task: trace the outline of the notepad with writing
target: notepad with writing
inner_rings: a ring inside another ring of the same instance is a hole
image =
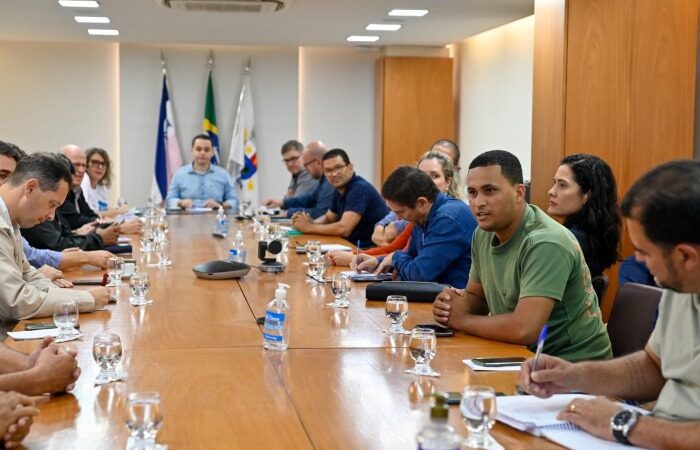
[[[519,430],[544,437],[558,444],[571,449],[608,449],[637,448],[608,441],[598,438],[582,430],[574,424],[556,419],[557,414],[566,407],[573,400],[579,398],[592,400],[593,396],[581,394],[559,394],[546,399],[542,399],[532,396],[511,396],[499,397],[497,401],[498,411],[497,420]],[[646,412],[638,408],[634,408],[643,413]],[[632,408],[626,404],[625,408]]]

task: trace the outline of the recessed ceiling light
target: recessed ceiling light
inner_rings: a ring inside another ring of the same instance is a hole
[[[427,10],[421,10],[401,9],[392,9],[388,14],[389,16],[393,16],[416,17],[421,17],[427,15],[429,11]]]
[[[79,8],[99,8],[99,3],[95,0],[59,0],[58,2],[60,6],[64,7]]]
[[[375,23],[367,25],[366,30],[373,31],[398,31],[403,26],[399,24],[380,24]]]
[[[361,35],[349,35],[346,40],[349,42],[375,42],[379,40],[379,36]]]
[[[75,16],[74,18],[76,22],[81,23],[88,23],[105,24],[110,23],[110,19],[107,17],[102,17],[82,16]]]
[[[115,29],[88,29],[88,34],[92,35],[103,36],[115,36],[119,35],[119,31]]]

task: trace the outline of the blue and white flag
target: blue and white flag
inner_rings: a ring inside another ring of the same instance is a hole
[[[155,168],[154,179],[151,192],[151,199],[155,204],[159,204],[166,197],[169,183],[174,173],[183,163],[182,157],[175,130],[173,109],[170,100],[167,82],[167,77],[165,73],[163,75],[162,96],[160,106],[155,159]]]

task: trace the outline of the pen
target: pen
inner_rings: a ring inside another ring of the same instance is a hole
[[[542,329],[539,336],[537,346],[534,363],[533,368],[533,372],[537,370],[538,366],[538,361],[542,351],[548,332],[548,327],[546,323]]]
[[[356,245],[356,259],[357,263],[355,264],[359,265],[360,261],[359,257],[360,251],[360,241],[358,238]],[[359,272],[357,269],[356,271],[359,273]]]

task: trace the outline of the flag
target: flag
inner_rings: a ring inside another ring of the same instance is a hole
[[[245,73],[240,95],[233,135],[230,148],[227,169],[239,186],[241,200],[250,200],[252,204],[257,205],[259,201],[258,184],[258,173],[257,152],[255,140],[254,115],[250,77],[250,73]]]
[[[212,75],[212,71],[210,68],[208,77],[207,90],[205,103],[203,125],[203,131],[211,138],[214,151],[211,161],[215,164],[218,164],[220,159],[219,138],[219,132],[216,123],[216,116],[214,95]]]
[[[167,83],[167,77],[165,73],[163,75],[162,96],[160,106],[155,159],[155,172],[151,195],[151,200],[156,204],[161,202],[166,197],[169,183],[174,173],[182,164],[182,157],[175,130],[173,109],[170,101]]]

